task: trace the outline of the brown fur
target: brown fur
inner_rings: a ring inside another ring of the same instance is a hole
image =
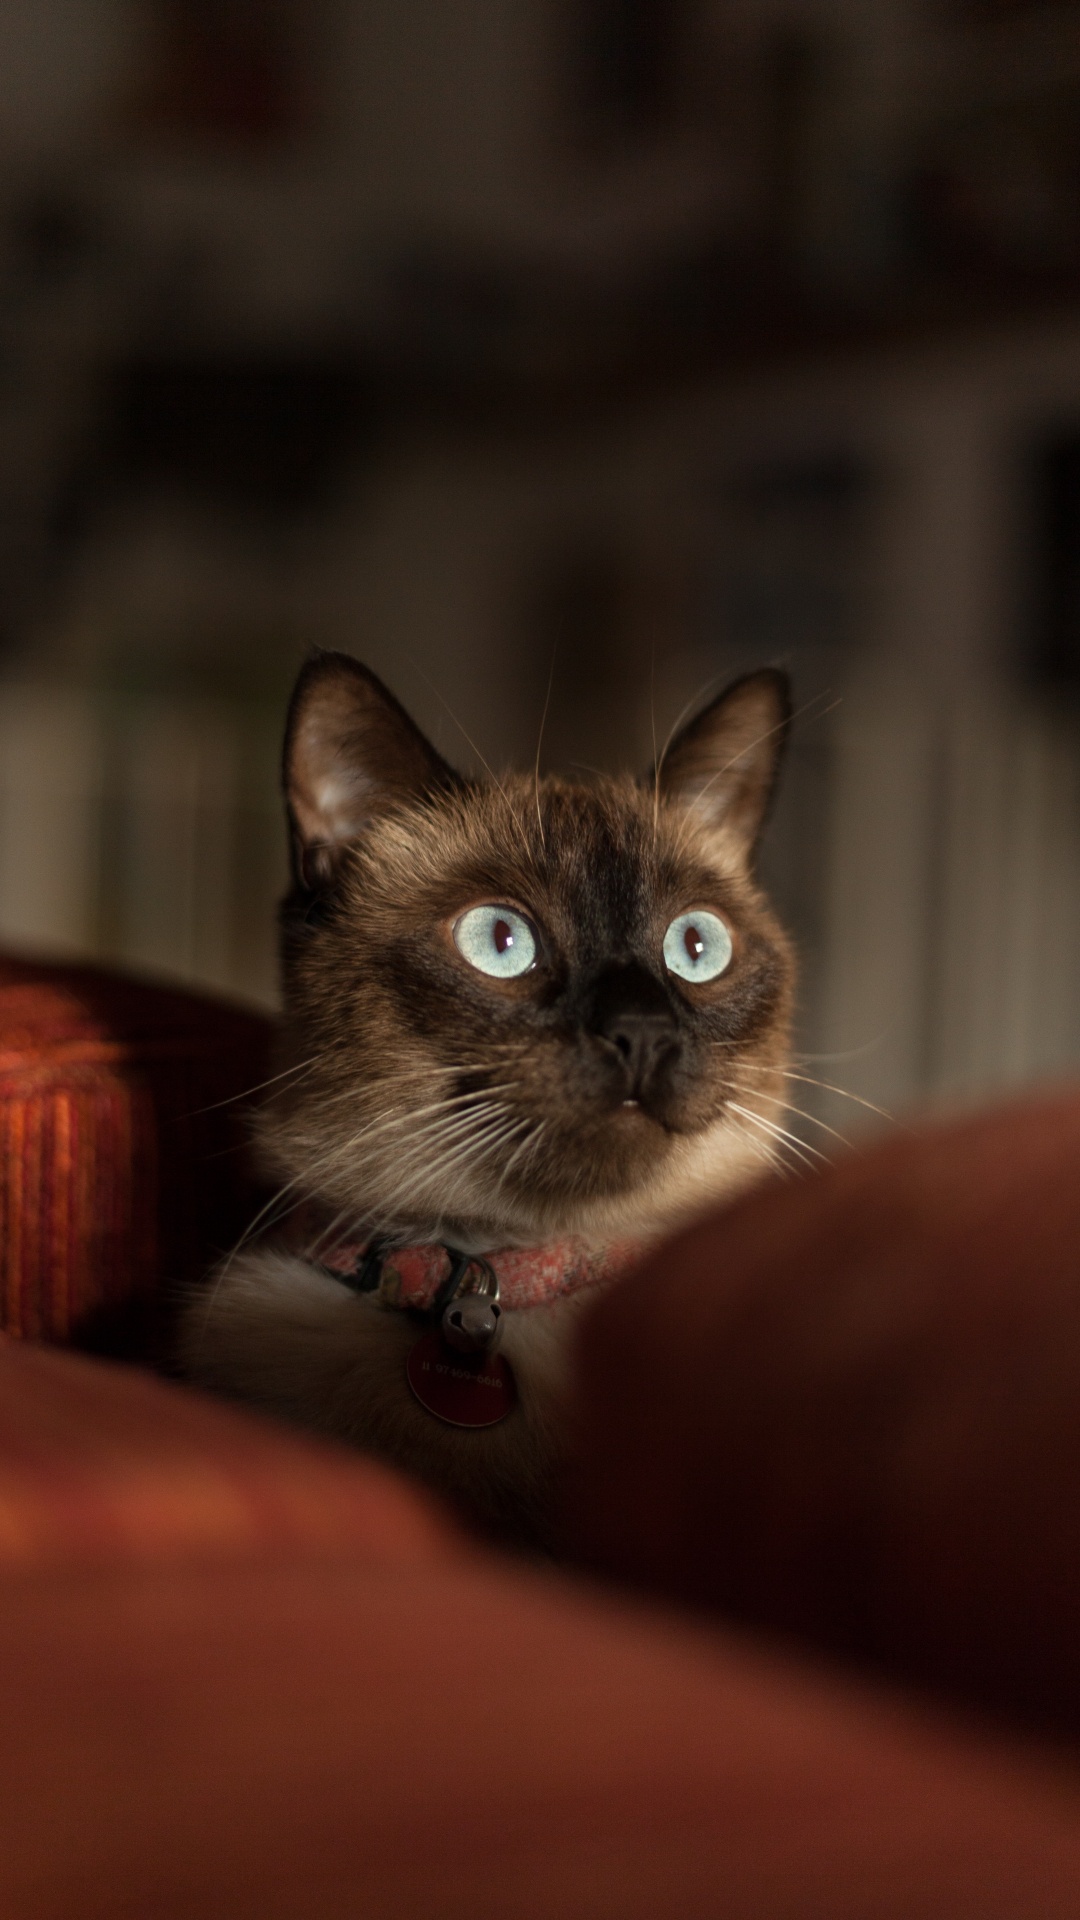
[[[780,676],[756,675],[713,703],[676,741],[655,779],[600,779],[588,786],[518,776],[467,784],[442,762],[375,678],[342,656],[319,656],[300,677],[286,741],[286,788],[294,837],[295,882],[283,909],[283,1077],[259,1119],[261,1157],[288,1201],[314,1195],[349,1231],[482,1250],[576,1235],[589,1242],[657,1234],[749,1180],[767,1157],[767,1133],[730,1110],[732,1100],[769,1122],[782,1110],[792,983],[791,951],[753,877],[752,862],[788,714]],[[581,1301],[504,1315],[504,1351],[515,1367],[522,1403],[500,1426],[473,1433],[442,1426],[410,1397],[403,1364],[417,1327],[282,1250],[261,1246],[236,1256],[188,1311],[183,1354],[189,1371],[208,1383],[380,1451],[511,1531],[543,1534],[546,1490],[558,1449],[568,1330]],[[538,966],[518,979],[492,979],[469,965],[453,942],[455,920],[478,903],[504,903],[528,914],[541,938]],[[672,918],[696,906],[721,914],[734,937],[733,963],[715,982],[687,985],[666,974],[660,948]],[[642,1005],[671,1039],[659,1063],[630,1088],[606,1008]]]

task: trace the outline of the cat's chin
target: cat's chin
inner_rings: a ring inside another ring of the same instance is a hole
[[[695,1133],[673,1134],[643,1112],[620,1109],[616,1117],[619,1129],[634,1130],[633,1150],[613,1153],[601,1160],[595,1155],[585,1183],[580,1166],[561,1186],[555,1177],[542,1189],[534,1182],[517,1196],[493,1184],[490,1193],[477,1192],[453,1219],[443,1215],[435,1232],[416,1222],[416,1239],[443,1239],[480,1251],[507,1245],[530,1245],[574,1236],[596,1243],[637,1238],[646,1240],[662,1236],[757,1181],[770,1170],[743,1135],[721,1120]]]

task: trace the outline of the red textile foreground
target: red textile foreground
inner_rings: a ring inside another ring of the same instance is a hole
[[[464,1540],[432,1500],[373,1462],[285,1433],[188,1389],[158,1381],[143,1371],[0,1339],[0,1579],[6,1574],[130,1566],[166,1567],[319,1554],[414,1564],[463,1553]]]
[[[0,1840],[4,1920],[310,1920],[506,1920],[641,1920],[658,1914],[682,1920],[913,1920],[1075,1920],[1080,1892],[1080,1775],[1041,1756],[963,1730],[715,1627],[700,1627],[468,1547],[408,1487],[365,1461],[293,1438],[194,1395],[93,1361],[12,1344],[1,1355],[0,1512]],[[27,1542],[26,1516],[39,1501],[46,1518]]]
[[[613,1575],[862,1660],[905,1679],[1080,1736],[1080,1095],[1070,1091],[886,1142],[804,1182],[762,1190],[672,1243],[595,1309],[584,1330],[571,1529],[579,1555]]]

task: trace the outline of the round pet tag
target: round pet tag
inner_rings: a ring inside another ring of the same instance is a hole
[[[498,1423],[513,1409],[518,1396],[511,1366],[501,1355],[489,1352],[464,1353],[450,1349],[437,1329],[424,1334],[411,1349],[407,1362],[407,1378],[413,1394],[428,1412],[448,1424],[464,1428],[482,1428]]]

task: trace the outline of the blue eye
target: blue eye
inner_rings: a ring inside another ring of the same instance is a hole
[[[454,939],[460,953],[477,971],[496,978],[513,978],[525,974],[535,963],[537,947],[533,929],[522,915],[508,906],[484,906],[469,909],[457,921],[453,930]]]
[[[726,924],[715,914],[704,909],[679,915],[668,927],[663,944],[663,955],[668,971],[682,979],[693,982],[710,982],[723,973],[730,963],[733,952],[732,938]]]

